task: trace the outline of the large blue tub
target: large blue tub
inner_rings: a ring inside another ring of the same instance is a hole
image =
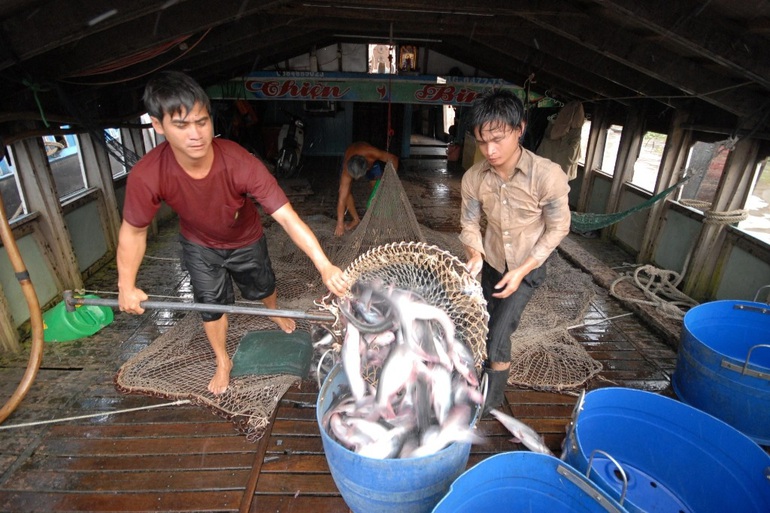
[[[672,385],[677,395],[682,401],[723,420],[762,445],[770,445],[770,306],[762,303],[742,301],[716,301],[702,304],[688,311],[685,317]]]
[[[610,496],[573,468],[553,456],[525,451],[517,451],[498,454],[485,459],[461,475],[452,485],[448,493],[437,505],[432,513],[466,513],[511,511],[515,512],[582,513],[622,513],[626,511]]]
[[[623,505],[630,512],[728,513],[770,513],[770,456],[749,438],[723,421],[676,400],[650,392],[612,387],[590,391],[578,406],[566,438],[562,459],[581,472],[588,473],[591,479],[614,498],[619,498],[624,485],[623,472],[627,482],[627,493]]]
[[[362,456],[344,447],[332,438],[322,426],[322,418],[338,394],[348,392],[347,378],[340,365],[336,365],[326,378],[319,393],[316,411],[324,450],[333,479],[348,507],[355,513],[429,513],[446,493],[453,481],[466,469],[471,447],[470,443],[455,443],[432,455],[415,458],[381,460]]]

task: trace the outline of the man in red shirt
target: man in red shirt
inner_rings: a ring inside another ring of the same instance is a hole
[[[275,309],[277,305],[275,279],[268,253],[259,212],[252,199],[257,201],[266,213],[279,223],[298,247],[311,259],[329,290],[338,295],[344,294],[347,287],[342,271],[330,262],[312,231],[297,215],[284,193],[262,162],[234,142],[214,138],[209,99],[199,84],[182,72],[161,72],[146,85],[144,101],[154,129],[167,139],[138,161],[128,176],[117,254],[119,305],[121,311],[137,314],[143,313],[140,303],[148,298],[147,294],[136,286],[136,277],[145,252],[148,227],[163,201],[179,215],[183,264],[189,273],[195,302],[211,304],[232,304],[235,299],[233,280],[245,299],[261,300],[267,308]],[[226,350],[227,316],[220,313],[201,312],[204,330],[215,354],[217,367],[207,390],[217,395],[227,390],[232,362]],[[294,319],[281,317],[270,317],[287,334],[295,329]]]

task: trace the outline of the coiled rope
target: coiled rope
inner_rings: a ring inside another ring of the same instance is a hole
[[[666,316],[675,319],[683,319],[685,310],[698,305],[696,301],[680,291],[677,287],[683,278],[680,274],[671,270],[660,269],[650,265],[643,265],[636,268],[633,273],[627,273],[614,280],[610,287],[611,295],[623,301],[653,306]],[[615,291],[618,283],[632,279],[634,284],[645,294],[646,300],[622,296]]]

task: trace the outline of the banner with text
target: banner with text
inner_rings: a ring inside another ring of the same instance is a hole
[[[377,75],[359,73],[295,72],[259,72],[210,87],[207,91],[211,99],[237,99],[366,102],[384,102],[417,104],[470,105],[479,93],[492,87],[510,89],[524,101],[527,93],[520,87],[499,79],[460,77]],[[545,107],[549,99],[541,95],[530,92],[530,103]]]

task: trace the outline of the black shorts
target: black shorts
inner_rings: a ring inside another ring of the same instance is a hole
[[[534,294],[535,290],[542,285],[546,278],[546,263],[531,271],[523,278],[519,287],[515,292],[506,298],[495,298],[491,295],[497,291],[493,288],[504,276],[484,260],[482,271],[482,288],[487,304],[487,308],[489,315],[487,341],[487,353],[489,362],[509,362],[511,355],[511,337],[518,327],[525,308]]]
[[[180,236],[180,242],[182,246],[182,263],[189,273],[195,302],[207,304],[232,304],[236,301],[233,286],[234,281],[244,299],[259,300],[269,296],[275,291],[275,277],[269,256],[265,237],[250,245],[235,249],[218,249],[205,247],[191,242]],[[218,320],[222,317],[222,313],[200,312],[203,322]]]

